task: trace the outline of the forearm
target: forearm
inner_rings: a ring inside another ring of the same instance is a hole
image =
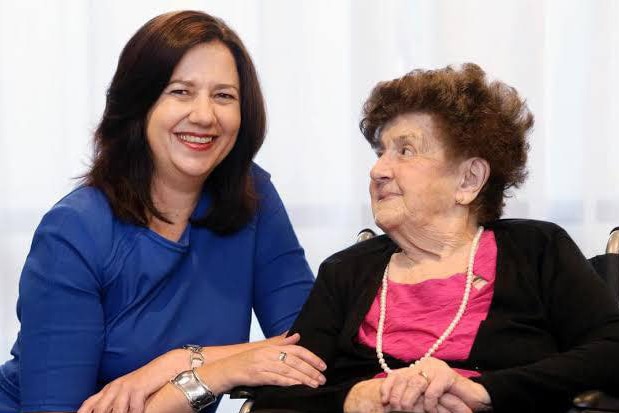
[[[325,382],[325,378],[320,372],[327,368],[323,361],[307,350],[299,346],[294,345],[299,339],[298,333],[281,340],[279,345],[268,344],[224,358],[206,363],[192,370],[195,377],[187,376],[172,385],[168,383],[149,399],[151,407],[150,413],[162,413],[174,411],[191,403],[183,393],[187,382],[193,381],[193,385],[197,385],[196,380],[207,386],[209,391],[217,396],[241,385],[254,386],[275,385],[280,386],[303,385],[310,389],[314,389]],[[280,358],[282,353],[287,355],[286,361]]]
[[[144,413],[191,413],[192,409],[188,400],[181,390],[169,382],[147,399]],[[202,381],[207,384],[210,390],[217,395],[221,394],[231,389],[235,385],[222,368],[220,361],[216,361],[195,369],[196,372]]]
[[[270,345],[277,345],[283,340],[284,335],[253,342],[243,343],[230,345],[216,346],[210,346],[202,348],[202,353],[205,359],[206,364],[220,360],[239,353]]]
[[[607,390],[619,388],[619,377],[616,373],[619,368],[619,359],[617,355],[617,343],[608,341],[594,343],[552,356],[530,364],[486,373],[475,380],[484,386],[492,398],[492,403],[497,410],[509,409],[517,403],[521,405],[539,406],[545,403],[553,404],[567,403],[578,393],[586,390],[595,389]]]
[[[144,413],[192,413],[193,411],[187,399],[180,390],[175,387],[169,382],[153,395],[146,401]]]
[[[154,360],[150,363],[151,371],[158,373],[161,378],[158,382],[160,386],[164,385],[166,381],[174,377],[183,371],[191,369],[191,355],[189,350],[179,349],[174,349],[162,355]],[[233,355],[272,344],[276,344],[283,340],[282,336],[278,336],[272,338],[254,342],[220,346],[215,346],[203,347],[201,351],[204,358],[204,364],[208,365]],[[157,387],[149,390],[154,391],[160,389]]]

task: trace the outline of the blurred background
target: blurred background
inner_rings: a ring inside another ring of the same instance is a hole
[[[531,143],[529,181],[508,200],[506,216],[553,220],[566,228],[587,256],[602,252],[609,231],[619,222],[619,0],[587,0],[381,0],[151,0],[144,2],[77,0],[0,0],[0,363],[6,359],[19,327],[15,314],[18,280],[33,232],[44,213],[77,183],[74,178],[85,172],[91,156],[91,136],[103,110],[105,92],[113,74],[120,51],[131,35],[147,20],[163,12],[181,9],[199,9],[222,18],[238,32],[255,60],[267,102],[269,121],[268,137],[256,161],[271,173],[314,271],[326,256],[351,244],[360,228],[373,226],[367,191],[369,170],[375,157],[357,129],[362,104],[376,82],[397,77],[414,68],[434,68],[465,62],[479,63],[490,75],[517,88],[537,117]],[[237,402],[223,401],[221,412],[235,412]],[[261,337],[257,325],[251,336]]]

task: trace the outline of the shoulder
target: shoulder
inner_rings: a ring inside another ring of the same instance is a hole
[[[55,204],[44,216],[36,231],[35,237],[45,237],[50,236],[76,246],[86,255],[89,251],[96,252],[109,251],[114,233],[118,226],[118,221],[113,213],[106,197],[101,191],[96,188],[88,186],[80,186],[72,191]]]
[[[87,227],[92,227],[93,230],[105,230],[111,224],[114,219],[114,215],[106,197],[101,191],[96,188],[88,186],[80,186],[65,196],[52,207],[45,216],[43,221],[50,221],[60,220],[66,224],[80,224]]]
[[[250,172],[254,185],[255,191],[258,199],[258,206],[257,215],[269,217],[276,213],[281,213],[284,209],[283,203],[274,185],[271,180],[271,175],[265,170],[255,163],[252,163],[250,167]]]
[[[581,257],[582,253],[576,244],[565,230],[555,223],[535,220],[513,219],[495,221],[486,227],[494,231],[498,250],[503,256],[519,262],[523,259],[528,262],[542,262],[546,260],[553,260],[559,257],[570,255]]]
[[[534,230],[546,232],[553,232],[562,227],[552,222],[548,221],[529,219],[524,219],[516,218],[514,219],[499,219],[486,224],[486,228],[507,228],[515,231],[524,230]]]
[[[323,265],[345,265],[354,262],[370,260],[383,256],[386,252],[391,252],[397,248],[395,243],[386,235],[383,234],[361,242],[352,245],[332,255],[323,261]]]
[[[266,190],[270,190],[273,186],[271,180],[271,175],[264,169],[257,164],[253,162],[250,166],[250,174],[253,180],[257,193],[260,194],[264,193]]]
[[[519,243],[527,243],[548,242],[558,236],[568,236],[565,230],[557,224],[547,221],[524,219],[503,219],[488,223],[485,227],[492,230],[500,237],[508,237]]]
[[[317,277],[316,283],[320,285],[324,284],[335,290],[352,297],[363,293],[367,290],[373,290],[374,286],[381,278],[390,256],[397,248],[396,244],[386,235],[380,235],[365,241],[357,243],[330,256],[321,263]]]
[[[104,214],[112,214],[112,212],[107,198],[104,193],[97,188],[90,186],[79,186],[66,195],[56,203],[52,210],[66,208],[80,214],[95,214],[99,215]]]
[[[382,268],[390,256],[397,248],[396,244],[386,235],[380,235],[365,241],[359,242],[332,255],[323,261],[320,266],[321,272],[349,273],[359,276],[366,274],[371,277],[375,271],[374,267],[378,268]]]
[[[76,281],[80,286],[88,285],[95,289],[103,281],[97,276],[103,268],[112,248],[113,238],[116,228],[114,216],[110,209],[105,196],[97,189],[83,186],[77,188],[58,201],[43,217],[34,234],[27,260],[22,273],[22,282],[26,285],[33,280],[32,274],[44,275],[45,279],[65,283]],[[95,276],[93,277],[83,277],[85,267]]]

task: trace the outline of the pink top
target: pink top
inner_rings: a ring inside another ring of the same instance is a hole
[[[411,362],[423,356],[450,324],[457,311],[463,296],[466,274],[458,273],[444,279],[431,279],[415,284],[403,284],[388,280],[386,316],[383,338],[383,352],[405,361]],[[493,294],[496,271],[497,249],[494,233],[489,229],[482,234],[475,258],[473,270],[475,277],[468,304],[462,318],[454,330],[432,356],[444,360],[462,361],[467,359],[481,322],[487,316]],[[379,316],[381,287],[359,329],[358,338],[359,342],[371,348],[376,348],[376,332]],[[466,377],[478,376],[478,372],[466,370],[456,370]],[[386,375],[382,373],[375,377]]]

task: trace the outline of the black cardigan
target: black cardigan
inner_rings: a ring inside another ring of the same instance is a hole
[[[564,230],[551,223],[526,220],[500,220],[486,226],[494,231],[498,248],[495,290],[487,318],[481,324],[466,362],[448,362],[450,366],[478,370],[482,375],[475,380],[483,385],[490,394],[494,412],[565,411],[574,395],[587,389],[599,389],[612,393],[619,392],[619,309],[615,298]],[[316,283],[290,333],[300,332],[302,345],[321,357],[327,364],[327,384],[317,389],[301,386],[279,388],[267,386],[259,389],[254,408],[285,408],[305,412],[340,412],[349,390],[358,382],[372,377],[381,371],[374,350],[359,343],[356,338],[360,325],[377,293],[386,264],[398,247],[386,236],[381,236],[353,246],[330,257],[321,264]],[[387,363],[393,368],[405,367],[407,363],[385,354]]]

